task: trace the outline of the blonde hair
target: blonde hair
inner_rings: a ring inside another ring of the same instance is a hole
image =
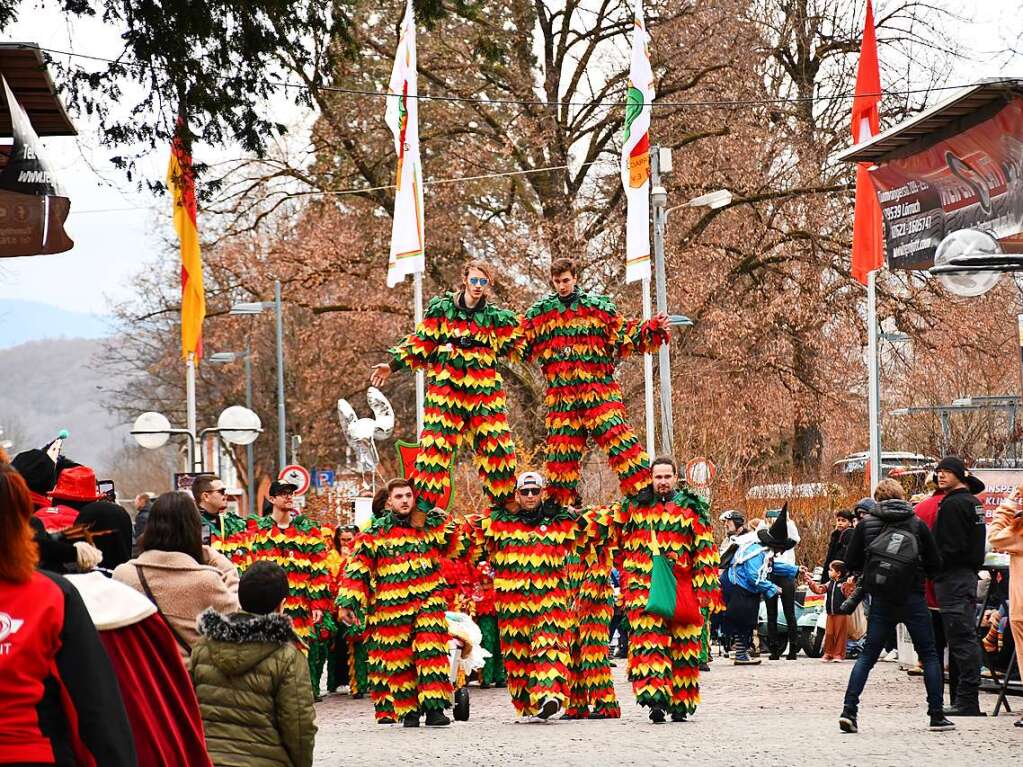
[[[462,278],[467,278],[471,270],[475,269],[484,273],[492,285],[494,281],[493,270],[491,265],[480,259],[473,259],[466,262],[463,267],[462,274]]]
[[[874,492],[874,499],[879,502],[896,499],[905,500],[905,491],[901,484],[895,479],[887,478],[879,482]]]

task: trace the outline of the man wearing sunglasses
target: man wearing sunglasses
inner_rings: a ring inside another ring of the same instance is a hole
[[[460,539],[461,553],[468,549],[474,559],[486,557],[494,573],[495,602],[509,692],[517,715],[527,719],[551,720],[564,713],[571,695],[572,661],[570,643],[575,628],[574,597],[568,569],[599,511],[587,508],[581,516],[550,497],[544,498],[544,478],[537,472],[524,472],[516,479],[515,506],[511,509],[495,506],[482,516],[466,518],[462,523]]]
[[[232,512],[227,511],[228,502],[225,485],[217,476],[204,474],[196,478],[191,487],[192,495],[199,510],[202,522],[202,541],[204,545],[209,545],[221,553],[237,566],[244,563],[248,550],[250,532],[245,519]]]
[[[539,300],[524,314],[521,358],[538,363],[546,381],[546,472],[549,494],[564,504],[571,503],[579,478],[580,465],[589,435],[602,448],[619,479],[622,494],[629,498],[649,484],[649,459],[628,421],[620,384],[615,379],[615,363],[631,354],[652,353],[669,340],[667,316],[662,313],[643,323],[623,318],[609,297],[580,291],[577,284],[578,266],[572,259],[562,258],[553,261],[550,271],[553,293]]]
[[[443,504],[449,494],[451,465],[461,443],[472,448],[483,488],[493,505],[505,505],[510,501],[515,489],[516,454],[507,419],[506,397],[496,365],[498,358],[512,356],[521,334],[516,313],[489,304],[486,296],[493,282],[489,264],[475,259],[464,266],[461,290],[433,298],[416,330],[390,350],[391,361],[374,366],[370,382],[381,387],[395,369],[425,370],[426,382],[424,425],[414,471],[417,502],[423,512]]]

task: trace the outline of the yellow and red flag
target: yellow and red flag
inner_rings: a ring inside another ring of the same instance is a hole
[[[884,261],[882,242],[882,220],[880,207],[869,177],[869,163],[857,163],[852,260],[852,275],[863,284],[867,284],[869,272],[882,268]],[[852,136],[854,145],[865,142],[879,133],[879,105],[881,94],[878,57],[872,5],[868,0],[866,8],[866,17],[860,54],[852,113]]]
[[[173,198],[173,223],[180,240],[181,256],[181,282],[182,290],[181,313],[182,354],[187,360],[188,354],[194,354],[197,361],[202,355],[202,325],[206,314],[202,270],[202,262],[197,223],[197,211],[194,174],[191,154],[182,136],[182,122],[179,117],[177,132],[173,141],[167,177],[168,186]]]

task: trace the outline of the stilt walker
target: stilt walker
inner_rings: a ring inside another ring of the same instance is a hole
[[[662,724],[668,712],[673,722],[683,721],[694,712],[699,702],[699,662],[702,621],[687,625],[677,625],[647,610],[655,552],[659,551],[672,561],[680,588],[689,580],[701,604],[716,612],[722,609],[718,577],[717,552],[710,527],[701,522],[703,500],[687,490],[676,490],[677,473],[671,459],[657,458],[652,467],[653,486],[637,498],[626,500],[619,509],[616,522],[620,545],[624,553],[623,598],[630,625],[629,656],[629,675],[638,704],[650,709],[650,720]]]
[[[453,692],[449,676],[448,635],[439,559],[446,554],[450,533],[445,515],[429,512],[422,527],[414,527],[412,516],[415,503],[411,486],[405,479],[388,482],[390,513],[374,519],[368,529],[356,539],[354,550],[342,576],[337,602],[343,623],[366,627],[369,660],[369,684],[377,722],[385,724],[401,720],[406,727],[418,727],[424,712],[427,726],[443,726],[451,723],[442,711],[450,706]]]

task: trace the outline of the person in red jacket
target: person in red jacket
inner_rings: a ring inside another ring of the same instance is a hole
[[[945,635],[938,602],[934,590],[934,582],[928,578],[924,583],[925,597],[931,617],[939,663],[942,667],[942,678],[944,678],[944,661],[946,646]],[[933,532],[939,508],[944,492],[935,485],[935,489],[932,494],[915,505],[914,512],[928,527]],[[953,658],[950,658],[948,668],[948,683],[950,704],[954,703],[958,678],[958,669]]]
[[[92,621],[76,589],[63,577],[35,570],[38,555],[29,523],[33,511],[28,489],[20,474],[7,463],[0,464],[0,765],[100,765],[104,767],[135,767],[137,762],[132,733],[114,672]]]

